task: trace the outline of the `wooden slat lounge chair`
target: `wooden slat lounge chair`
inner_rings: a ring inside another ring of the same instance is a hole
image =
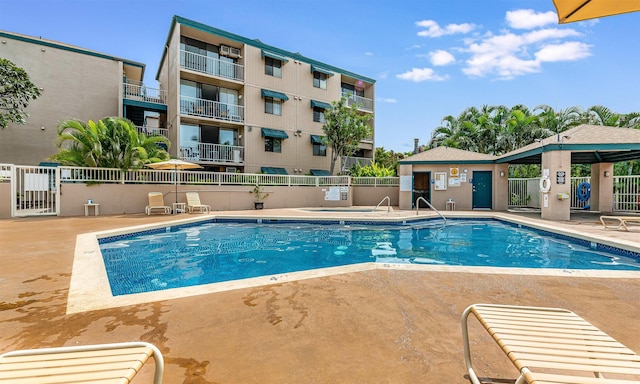
[[[628,232],[628,224],[640,224],[640,216],[600,216],[600,220],[603,225],[605,229],[623,229]]]
[[[122,343],[25,350],[10,352],[0,355],[0,383],[5,384],[12,383],[31,384],[78,383],[112,383],[125,384],[129,383],[145,363],[149,357],[153,356],[155,364],[154,384],[161,384],[164,367],[164,361],[161,353],[154,345],[143,342]]]
[[[171,214],[171,207],[165,205],[162,193],[158,192],[149,192],[148,195],[148,204],[145,209],[145,212],[148,216],[152,213],[157,212],[167,214]]]
[[[623,384],[640,383],[640,356],[574,313],[565,309],[551,308],[477,304],[467,307],[462,316],[462,328],[465,360],[470,379],[475,384],[481,383],[472,366],[468,332],[468,317],[472,313],[503,350],[521,374],[515,384]],[[607,374],[615,374],[615,379],[603,377]]]
[[[196,192],[187,192],[186,194],[187,204],[187,208],[190,214],[196,211],[203,213],[209,213],[211,208],[210,205],[202,204],[200,201],[199,194]]]

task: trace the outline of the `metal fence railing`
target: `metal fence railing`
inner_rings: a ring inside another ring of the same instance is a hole
[[[634,175],[632,176],[614,176],[613,208],[614,211],[621,211],[640,212],[640,175]]]

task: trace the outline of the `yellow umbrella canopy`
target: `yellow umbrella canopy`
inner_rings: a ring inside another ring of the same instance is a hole
[[[640,11],[640,0],[553,0],[554,5],[558,15],[559,23],[562,24],[620,14]]]
[[[147,164],[146,166],[154,169],[169,170],[174,170],[175,193],[176,203],[178,202],[178,194],[177,171],[180,169],[190,169],[203,168],[199,165],[194,163],[187,162],[179,159],[170,159],[170,160],[159,162]]]

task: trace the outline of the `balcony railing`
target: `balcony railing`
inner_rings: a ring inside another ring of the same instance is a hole
[[[241,65],[186,51],[181,50],[180,61],[181,68],[207,74],[213,76],[239,81],[244,81],[244,67]]]
[[[186,161],[201,162],[230,163],[240,164],[244,162],[244,147],[238,146],[204,143],[198,143],[197,145],[191,146],[184,146],[180,147],[180,158]]]
[[[209,100],[196,98],[185,96],[180,96],[180,110],[181,114],[195,116],[204,117],[241,123],[244,121],[244,106],[218,102]]]
[[[342,157],[341,166],[341,170],[342,172],[346,172],[350,170],[352,166],[358,164],[361,166],[366,166],[371,165],[373,159],[371,158],[359,157],[348,157],[344,156]]]
[[[356,105],[358,109],[364,111],[369,112],[373,112],[373,100],[363,97],[355,95],[351,92],[347,91],[342,91],[342,97],[345,97],[347,101],[347,106]]]
[[[168,129],[164,128],[155,127],[137,126],[136,126],[138,133],[141,133],[146,135],[147,136],[161,136],[168,137]]]
[[[148,87],[141,83],[134,83],[130,81],[124,82],[124,98],[126,99],[135,100],[159,104],[166,104],[166,91],[161,89]]]

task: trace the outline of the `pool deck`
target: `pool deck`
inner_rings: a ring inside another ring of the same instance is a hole
[[[120,215],[92,217],[37,217],[0,220],[0,353],[18,349],[142,340],[156,344],[165,356],[165,383],[203,384],[262,383],[467,383],[462,347],[460,317],[465,307],[473,303],[492,303],[560,307],[572,310],[636,352],[640,351],[640,274],[544,274],[476,272],[463,267],[448,271],[392,269],[373,269],[229,290],[68,314],[67,309],[77,235],[86,233],[160,223],[175,219],[171,216]],[[540,228],[557,229],[606,243],[619,243],[630,249],[640,249],[640,227],[632,227],[631,231],[603,230],[597,215],[576,214],[567,222],[545,221],[530,213],[495,213]],[[492,379],[485,382],[513,383],[518,374],[487,333],[474,324],[470,329],[474,363],[481,375]],[[415,218],[415,212],[312,212],[305,210],[287,210],[213,212],[218,216],[308,217],[335,218],[338,214],[345,218]],[[134,383],[150,383],[153,364],[147,364]],[[446,212],[447,216],[487,217],[492,212]],[[180,220],[201,215],[178,215]]]

